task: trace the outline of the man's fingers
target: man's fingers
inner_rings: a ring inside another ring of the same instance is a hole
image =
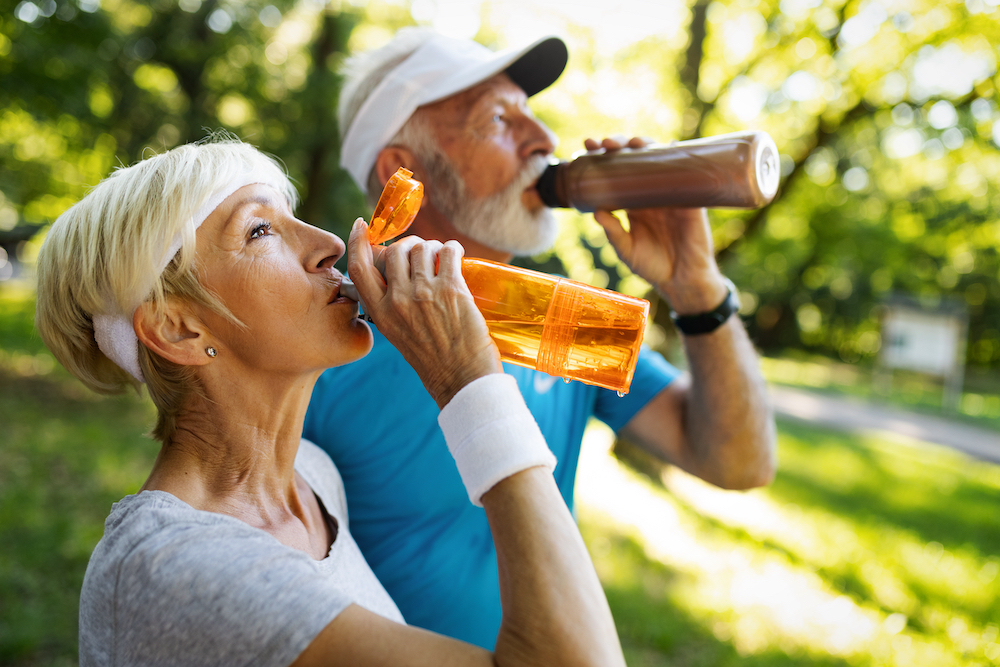
[[[636,148],[642,148],[656,142],[648,137],[640,137],[636,136],[626,140],[625,135],[613,135],[615,136],[605,138],[600,142],[590,138],[585,139],[584,143],[586,150],[591,151],[603,148],[606,150],[617,150],[623,147]]]
[[[601,145],[608,150],[617,150],[626,145],[626,139],[624,135],[615,135],[604,139]]]
[[[604,230],[609,240],[623,258],[631,255],[631,247],[632,239],[628,231],[626,231],[619,218],[609,211],[598,210],[594,214],[595,219],[601,226]]]
[[[627,144],[629,148],[642,148],[648,145],[655,143],[654,140],[648,137],[632,137]]]

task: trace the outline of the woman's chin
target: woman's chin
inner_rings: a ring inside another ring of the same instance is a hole
[[[341,344],[340,353],[341,360],[332,366],[341,366],[359,360],[368,354],[372,349],[374,340],[369,324],[359,317],[351,321],[350,327],[352,335]]]

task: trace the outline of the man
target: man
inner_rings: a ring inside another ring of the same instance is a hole
[[[553,83],[565,67],[568,52],[561,39],[547,38],[521,50],[496,53],[473,42],[448,39],[423,30],[406,29],[384,48],[358,56],[348,64],[339,110],[344,136],[341,163],[373,201],[398,166],[406,166],[425,186],[425,201],[410,231],[427,239],[459,239],[468,255],[506,262],[516,255],[530,255],[549,248],[557,233],[553,214],[542,204],[534,185],[554,149],[555,137],[529,111],[526,98]],[[735,297],[716,264],[704,210],[649,209],[629,212],[630,232],[608,211],[596,215],[622,260],[661,292],[681,318],[691,375],[680,373],[652,351],[643,351],[629,394],[619,398],[616,393],[505,364],[505,371],[514,376],[559,463],[554,475],[570,508],[582,433],[592,415],[662,459],[724,488],[747,488],[769,483],[775,467],[774,427],[755,353],[737,317]],[[344,478],[353,533],[366,558],[409,622],[492,649],[501,619],[495,553],[483,511],[469,503],[436,421],[438,410],[402,357],[376,332],[373,352],[359,363],[326,372],[317,384],[306,420],[305,436],[329,452]],[[621,142],[606,139],[601,145],[588,139],[587,148],[621,148]]]

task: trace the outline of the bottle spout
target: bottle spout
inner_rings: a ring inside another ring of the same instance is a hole
[[[549,208],[565,208],[569,205],[560,199],[557,184],[557,178],[560,166],[564,163],[558,162],[549,165],[543,172],[536,183],[536,189],[542,202]]]
[[[356,287],[354,283],[349,278],[345,276],[340,285],[340,293],[341,295],[360,303],[361,299]]]

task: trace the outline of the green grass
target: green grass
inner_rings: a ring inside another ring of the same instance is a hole
[[[646,465],[646,476],[628,470],[622,474],[676,521],[663,539],[628,523],[643,507],[631,508],[624,521],[583,503],[579,508],[580,523],[616,618],[629,664],[698,666],[931,666],[1000,664],[997,624],[1000,620],[1000,468],[939,448],[907,445],[788,423],[779,423],[781,468],[773,486],[746,494],[723,493],[675,472]],[[140,487],[157,449],[144,435],[154,417],[148,402],[135,396],[100,398],[89,394],[56,365],[32,330],[30,294],[0,291],[0,665],[75,665],[78,595],[86,564],[112,502]],[[838,629],[856,626],[869,629],[832,651],[829,645]],[[696,559],[670,548],[672,542],[700,551]],[[780,613],[801,604],[803,624]]]
[[[688,539],[717,557],[719,562],[693,563],[656,545],[658,536],[591,506],[580,508],[581,524],[617,620],[630,664],[739,665],[894,665],[916,667],[1000,664],[1000,522],[1000,467],[971,459],[947,449],[844,434],[791,422],[779,422],[780,471],[771,487],[745,494],[720,491],[678,472],[639,462],[646,474],[629,473],[633,483],[646,487],[650,498],[677,515],[679,528],[668,536],[683,544]],[[815,600],[800,626],[779,617],[781,609],[803,598]],[[831,631],[852,624],[861,630],[836,652],[827,646]],[[762,596],[751,605],[741,601],[748,592]],[[839,612],[854,620],[836,621]],[[830,612],[815,611],[830,602]],[[626,449],[619,456],[635,456]]]
[[[0,665],[76,665],[79,592],[89,555],[103,531],[103,523],[112,503],[140,487],[158,449],[143,435],[154,417],[147,403],[133,396],[98,399],[59,370],[31,329],[31,301],[0,292],[0,534]]]

